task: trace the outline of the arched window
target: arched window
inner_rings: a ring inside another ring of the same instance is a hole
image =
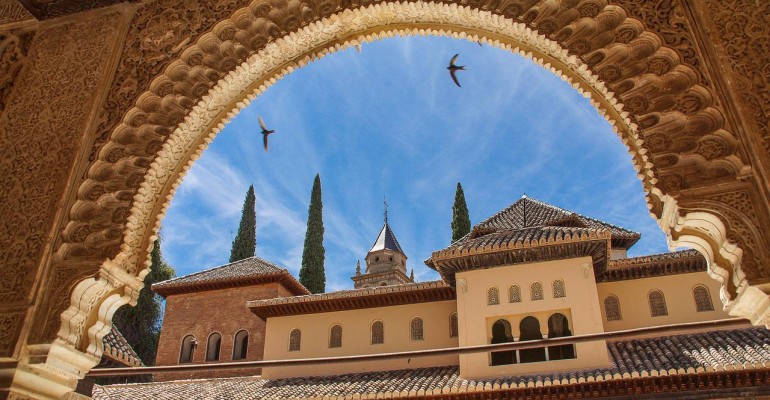
[[[196,341],[194,335],[188,335],[183,338],[181,347],[179,359],[179,363],[188,363],[192,362],[194,350],[196,346]]]
[[[548,335],[548,339],[568,336],[572,336],[572,333],[569,328],[569,323],[566,317],[560,313],[555,313],[548,318],[548,326],[549,330]],[[548,347],[549,360],[553,360],[570,359],[575,358],[575,348],[573,344],[565,344],[567,345],[552,346]]]
[[[424,340],[423,327],[423,322],[422,318],[418,317],[414,317],[410,322],[410,337],[412,341],[419,341]]]
[[[450,320],[449,327],[450,337],[458,337],[459,332],[458,325],[458,317],[457,313],[452,313],[450,316]]]
[[[543,288],[541,283],[539,282],[533,282],[531,285],[530,289],[531,293],[531,300],[542,300],[544,299]]]
[[[330,331],[329,342],[329,348],[338,348],[342,346],[342,328],[340,324],[336,324],[331,327]]]
[[[520,321],[520,341],[541,340],[543,337],[540,328],[540,322],[534,317],[528,316]],[[522,363],[545,361],[546,357],[545,348],[536,348],[532,349],[524,349],[519,351],[520,361]]]
[[[696,311],[699,312],[714,311],[713,303],[712,302],[708,288],[702,285],[698,285],[693,288],[693,295],[696,307]]]
[[[565,285],[563,280],[560,279],[558,280],[553,281],[552,285],[553,293],[553,298],[561,298],[566,297],[566,290]]]
[[[607,321],[618,321],[622,320],[622,316],[621,312],[620,303],[618,297],[614,295],[609,295],[604,299],[604,303],[605,315]]]
[[[289,347],[288,351],[299,351],[301,347],[301,330],[297,328],[295,328],[290,331],[289,340]]]
[[[499,304],[499,292],[497,287],[492,287],[488,289],[487,296],[487,301],[488,305],[495,305]]]
[[[248,331],[242,330],[237,332],[234,338],[233,355],[232,359],[235,360],[245,359],[247,355],[248,347]]]
[[[206,357],[205,361],[219,361],[221,342],[221,335],[218,333],[212,333],[209,337],[207,343]]]
[[[491,344],[506,343],[514,341],[512,334],[510,323],[507,320],[501,319],[495,322],[492,326],[492,333]],[[494,366],[497,365],[507,365],[516,363],[515,351],[497,351],[491,353],[490,365]]]
[[[651,315],[652,317],[663,316],[667,316],[668,314],[664,296],[660,290],[653,290],[649,292],[648,297]]]
[[[371,326],[371,344],[384,344],[384,325],[382,321],[374,321]]]
[[[520,302],[522,301],[521,296],[521,291],[519,286],[517,285],[511,285],[508,290],[509,294],[509,303],[515,303]]]

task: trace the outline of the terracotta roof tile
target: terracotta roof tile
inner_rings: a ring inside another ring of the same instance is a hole
[[[141,366],[143,365],[142,361],[115,325],[113,325],[111,331],[103,337],[104,351],[103,355],[127,366]]]
[[[476,225],[473,229],[512,230],[535,226],[569,226],[591,228],[599,230],[606,230],[611,233],[613,240],[626,241],[624,248],[628,248],[640,238],[640,234],[621,227],[563,209],[529,197],[524,196],[508,207]]]
[[[728,369],[746,370],[765,368],[765,363],[770,364],[770,331],[763,328],[748,328],[735,330],[713,331],[675,336],[607,342],[612,366],[603,368],[479,379],[461,379],[457,366],[452,366],[350,374],[320,377],[309,377],[269,380],[253,377],[175,381],[161,383],[95,386],[93,394],[94,399],[111,399],[115,400],[145,398],[162,399],[202,399],[217,398],[240,399],[330,398],[399,397],[438,393],[462,393],[511,388],[545,387],[595,381],[618,380],[632,377],[689,374]]]
[[[305,294],[309,293],[287,270],[268,261],[257,257],[252,257],[246,259],[199,272],[153,284],[152,290],[162,295],[199,289],[224,287],[232,286],[240,282],[249,282],[270,277],[279,278],[284,281],[290,289],[294,290],[295,294]]]
[[[263,318],[279,316],[357,309],[374,307],[374,298],[379,306],[386,306],[455,299],[455,292],[448,284],[442,281],[429,281],[425,282],[402,284],[338,291],[334,292],[248,301],[247,306],[257,315]]]
[[[605,282],[643,278],[686,273],[703,272],[707,270],[707,264],[705,259],[697,250],[685,250],[675,252],[612,260],[610,260],[607,269],[601,273],[597,275],[597,282]]]

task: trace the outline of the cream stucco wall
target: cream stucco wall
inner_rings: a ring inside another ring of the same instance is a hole
[[[693,273],[602,283],[597,284],[603,322],[606,331],[613,331],[651,326],[723,319],[730,317],[723,309],[718,296],[720,286],[718,282],[708,276],[706,272]],[[697,312],[692,290],[697,285],[707,286],[715,311]],[[667,316],[652,317],[648,299],[648,293],[655,289],[661,290],[664,295],[668,312]],[[604,299],[611,294],[618,297],[620,304],[622,321],[607,321],[604,306]]]
[[[439,348],[458,347],[458,337],[450,338],[449,326],[450,315],[456,311],[456,301],[435,302],[335,312],[268,318],[266,323],[265,360],[308,358],[384,353]],[[448,365],[458,365],[458,356],[427,357],[371,362],[336,363],[321,365],[311,365],[300,367],[269,367],[263,369],[263,377],[271,379],[296,376],[330,375],[354,372],[375,371]],[[424,341],[410,341],[410,321],[417,316],[423,318],[424,332]],[[384,343],[372,345],[370,341],[370,328],[372,323],[378,319],[384,323]],[[342,348],[329,348],[329,331],[333,324],[339,324],[343,327]],[[288,351],[290,330],[298,328],[302,331],[300,351]]]
[[[460,336],[459,343],[461,347],[491,343],[491,326],[498,319],[506,319],[512,326],[514,339],[518,340],[520,319],[531,314],[540,321],[541,334],[548,335],[547,321],[549,316],[558,311],[568,317],[570,329],[573,335],[603,332],[603,327],[591,257],[582,257],[572,259],[506,266],[457,273],[457,298]],[[496,366],[490,366],[489,354],[485,353],[460,356],[460,373],[463,378],[471,378],[585,368],[607,366],[609,362],[605,341],[576,344],[576,359]],[[545,299],[530,301],[530,284],[536,281],[542,282]],[[551,284],[556,279],[564,280],[566,287],[566,297],[554,299]],[[508,303],[508,287],[517,283],[521,289],[522,303]],[[498,287],[500,295],[500,305],[487,305],[487,291],[492,286]]]

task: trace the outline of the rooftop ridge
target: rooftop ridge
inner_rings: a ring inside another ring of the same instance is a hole
[[[160,282],[153,284],[153,286],[163,287],[167,284],[172,284],[181,279],[189,278],[219,269],[242,263],[246,261],[254,259],[259,260],[278,270],[274,272],[288,271],[287,269],[280,266],[276,264],[264,259],[257,256],[253,256],[244,259],[213,267],[211,268],[195,272],[187,275],[176,277]]]

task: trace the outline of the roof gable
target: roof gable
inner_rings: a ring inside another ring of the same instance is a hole
[[[640,234],[621,227],[575,213],[526,196],[522,197],[511,205],[474,226],[474,230],[513,230],[539,226],[568,226],[589,228],[608,231],[611,235],[613,247],[629,248],[640,238]],[[461,239],[465,240],[467,236]]]
[[[161,282],[152,285],[152,291],[164,296],[172,294],[237,286],[260,283],[275,282],[280,282],[295,295],[301,295],[310,293],[287,270],[268,261],[255,256],[242,260],[184,276],[175,278]]]

